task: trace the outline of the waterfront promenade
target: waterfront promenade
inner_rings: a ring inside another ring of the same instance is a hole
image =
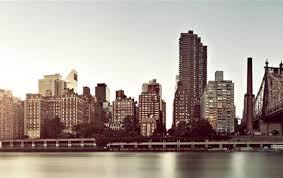
[[[119,142],[109,143],[104,146],[97,146],[95,138],[83,138],[61,139],[41,139],[31,140],[27,139],[23,140],[0,140],[0,151],[20,151],[34,152],[39,151],[46,152],[53,152],[60,151],[64,152],[79,151],[200,151],[213,150],[217,151],[232,150],[238,151],[237,150],[245,149],[261,150],[265,148],[271,148],[272,145],[283,145],[283,137],[275,137],[261,136],[259,137],[236,137],[232,139],[225,141],[204,141],[200,142],[188,141],[182,141],[178,140],[174,141],[166,141],[130,142]]]

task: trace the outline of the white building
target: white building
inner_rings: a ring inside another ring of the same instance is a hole
[[[66,82],[66,87],[67,89],[71,89],[71,90],[73,89],[75,93],[78,93],[78,88],[77,90],[78,86],[77,88],[78,82],[78,74],[76,70],[72,70],[68,75],[65,80]]]
[[[223,75],[223,71],[216,71],[215,76],[215,81],[209,81],[206,87],[203,95],[201,98],[201,118],[208,120],[216,131],[220,133],[233,133],[234,131],[235,112],[234,97],[234,83],[230,80],[224,80]]]

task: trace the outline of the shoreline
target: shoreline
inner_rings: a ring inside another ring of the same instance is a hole
[[[6,148],[5,148],[0,149],[0,153],[5,153],[9,152],[13,153],[40,153],[38,152],[45,153],[68,153],[73,152],[77,153],[104,152],[128,153],[132,152],[133,153],[160,152],[158,153],[167,152],[185,153],[194,152],[207,152],[211,153],[216,152],[226,153],[239,152],[283,152],[283,150],[267,149],[259,149],[243,150],[237,149],[233,150],[219,149],[221,150],[207,149],[116,149],[96,148]]]

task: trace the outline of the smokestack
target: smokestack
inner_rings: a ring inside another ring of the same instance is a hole
[[[253,102],[254,98],[253,91],[253,73],[252,58],[248,58],[247,69],[247,85],[246,102],[247,102],[246,105],[247,108],[246,109],[247,113],[246,118],[246,128],[248,133],[251,134],[253,131],[253,116],[254,112],[253,107]]]

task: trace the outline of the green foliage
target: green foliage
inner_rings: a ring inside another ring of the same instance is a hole
[[[55,118],[47,119],[45,120],[43,126],[44,124],[43,128],[43,132],[42,137],[45,138],[59,138],[65,128],[63,123],[61,121],[59,117],[57,116],[53,117]]]

